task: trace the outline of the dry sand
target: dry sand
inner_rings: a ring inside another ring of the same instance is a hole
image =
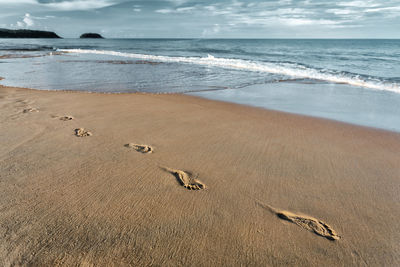
[[[61,265],[104,266],[108,265],[203,266],[265,266],[288,265],[319,266],[395,266],[400,264],[400,182],[400,134],[317,119],[202,99],[183,95],[105,94],[39,91],[0,87],[0,265]],[[136,153],[149,150],[155,153]]]

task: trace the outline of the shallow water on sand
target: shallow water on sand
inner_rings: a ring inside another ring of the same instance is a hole
[[[233,90],[207,91],[192,93],[194,95],[217,100],[231,102],[299,114],[324,118],[355,124],[365,126],[373,127],[400,132],[400,94],[355,88],[348,85],[319,83],[315,84],[303,84],[286,82],[288,83],[284,83],[263,85],[255,85],[244,88]]]

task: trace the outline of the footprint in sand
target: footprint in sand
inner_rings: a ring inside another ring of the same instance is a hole
[[[79,129],[75,129],[75,134],[76,136],[81,137],[92,136],[92,133],[88,131],[87,131],[83,128],[77,128]]]
[[[64,121],[69,121],[74,119],[74,117],[69,115],[60,116],[58,115],[51,115],[52,118],[57,119]]]
[[[199,190],[204,189],[207,187],[203,183],[194,177],[192,173],[180,170],[171,169],[169,168],[163,167],[161,168],[175,176],[179,183],[184,187],[189,190]]]
[[[267,208],[272,212],[279,218],[288,221],[297,225],[309,231],[333,241],[341,239],[340,237],[332,227],[322,221],[312,217],[305,215],[301,215],[297,214],[287,211],[282,210],[278,210],[270,206],[258,203],[265,208]]]
[[[24,113],[28,113],[39,112],[39,110],[35,108],[26,108],[28,109],[24,109],[23,112]]]
[[[63,116],[59,117],[59,120],[65,121],[69,121],[74,119],[74,117],[70,116]]]
[[[129,143],[130,144],[126,144],[125,147],[134,149],[135,150],[138,152],[144,153],[145,154],[149,153],[153,153],[154,149],[151,146],[147,145],[143,145],[139,144]]]

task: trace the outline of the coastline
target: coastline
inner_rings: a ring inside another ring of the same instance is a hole
[[[2,225],[0,257],[3,264],[70,264],[211,265],[395,265],[400,262],[399,234],[397,229],[399,202],[398,181],[400,154],[400,134],[383,130],[224,102],[177,94],[108,94],[33,90],[0,86],[1,131],[0,166]],[[283,220],[275,210],[284,210],[326,223],[341,237],[333,242],[290,220]],[[207,186],[204,190],[189,191],[180,184],[179,177],[166,171],[162,167],[186,171]],[[155,153],[143,154],[124,146],[129,143],[152,145]],[[77,137],[73,131],[78,128],[88,129],[93,136]],[[74,117],[69,121],[59,120],[66,115]]]

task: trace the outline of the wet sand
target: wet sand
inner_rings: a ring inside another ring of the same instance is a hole
[[[400,134],[342,123],[214,101],[183,95],[105,94],[70,92],[52,92],[0,87],[0,265],[62,265],[103,266],[107,265],[206,266],[274,266],[278,265],[307,266],[394,266],[400,264],[399,222],[400,218]]]

